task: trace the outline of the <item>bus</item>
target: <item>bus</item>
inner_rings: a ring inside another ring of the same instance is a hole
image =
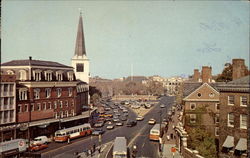
[[[28,140],[24,139],[16,139],[8,141],[4,142],[1,142],[0,145],[0,156],[1,158],[8,157],[19,157],[21,153],[22,153],[28,150]]]
[[[85,136],[93,134],[92,133],[93,129],[92,129],[90,124],[88,123],[85,124],[77,126],[64,129],[56,131],[55,134],[54,141],[57,142],[63,142],[76,138]]]
[[[149,139],[152,140],[159,141],[159,139],[163,133],[163,130],[165,126],[163,123],[161,126],[161,131],[160,128],[160,124],[155,124],[151,130],[150,129]]]
[[[116,137],[113,148],[113,158],[127,158],[127,141],[125,137]]]

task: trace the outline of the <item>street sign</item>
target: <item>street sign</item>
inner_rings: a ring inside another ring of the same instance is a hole
[[[175,153],[176,152],[176,148],[174,147],[172,147],[171,150],[172,153]]]

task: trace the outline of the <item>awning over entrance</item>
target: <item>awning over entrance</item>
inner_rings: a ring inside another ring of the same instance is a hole
[[[247,139],[245,138],[239,138],[241,139],[237,142],[239,143],[237,144],[235,149],[238,150],[242,151],[247,150]]]
[[[222,146],[227,148],[231,148],[234,147],[234,137],[230,136],[227,136],[227,137],[225,141]]]

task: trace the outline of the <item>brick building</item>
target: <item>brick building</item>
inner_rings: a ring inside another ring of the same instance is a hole
[[[232,62],[233,71],[232,74],[232,78],[233,80],[238,79],[244,76],[248,75],[248,69],[246,65],[245,64],[245,60],[243,59],[233,59]]]
[[[15,75],[1,75],[0,78],[0,129],[1,133],[0,140],[2,141],[5,139],[9,139],[14,138],[16,134],[14,129],[16,121],[16,80]]]
[[[250,99],[249,95],[250,91],[250,76],[246,76],[232,81],[225,84],[221,84],[218,88],[220,92],[220,108],[224,110],[220,110],[220,121],[219,132],[220,138],[219,136],[220,156],[223,157],[247,157],[247,140],[249,136],[248,134],[249,124],[249,109]],[[249,146],[248,149],[249,151]]]

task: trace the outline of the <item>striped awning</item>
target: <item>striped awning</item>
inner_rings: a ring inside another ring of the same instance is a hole
[[[235,149],[238,150],[242,151],[247,150],[247,139],[245,138],[240,138],[237,144]]]
[[[227,148],[231,148],[234,147],[234,137],[230,136],[227,136],[227,137],[225,141],[222,146]]]

